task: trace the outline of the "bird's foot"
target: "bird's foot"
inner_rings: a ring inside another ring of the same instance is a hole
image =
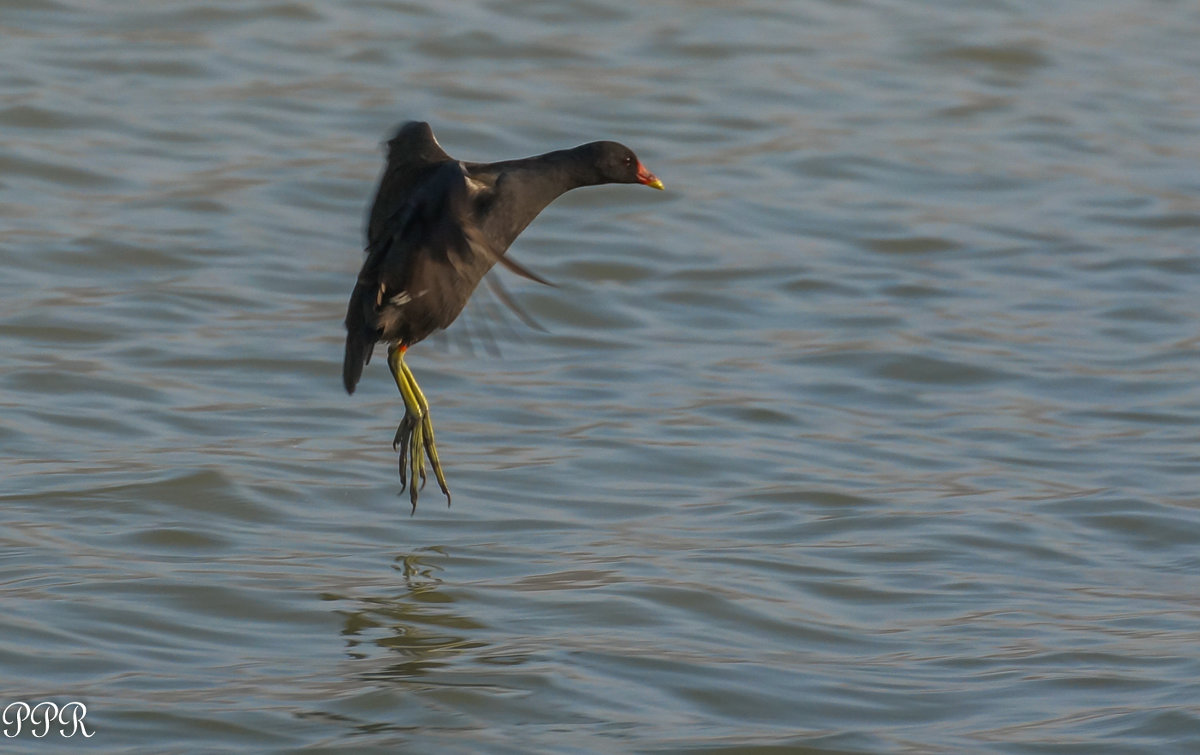
[[[423,488],[427,479],[425,462],[427,457],[442,491],[450,504],[450,495],[438,455],[428,402],[402,358],[403,350],[397,348],[389,353],[389,363],[406,407],[406,414],[398,427],[393,440],[393,448],[399,452],[398,464],[402,492],[407,486],[410,496],[410,500],[415,511],[419,490]]]
[[[427,480],[426,465],[426,458],[443,493],[450,504],[450,494],[438,455],[431,418],[426,407],[421,417],[407,412],[398,427],[393,442],[393,448],[398,451],[398,466],[402,492],[407,487],[409,491],[410,500],[415,511],[419,491],[423,489]]]
[[[410,463],[409,452],[413,433],[417,422],[413,415],[406,414],[397,429],[393,442],[393,450],[398,452],[398,466],[401,485],[401,491],[406,490]]]

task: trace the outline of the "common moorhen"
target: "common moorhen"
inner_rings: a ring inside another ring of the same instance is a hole
[[[393,449],[399,448],[401,491],[407,484],[414,512],[418,496],[418,477],[424,485],[426,455],[449,504],[450,495],[436,449],[428,402],[403,358],[406,350],[434,332],[448,327],[457,317],[482,278],[496,262],[525,277],[546,282],[505,255],[512,242],[549,203],[572,188],[612,183],[638,183],[663,190],[663,183],[647,170],[630,149],[612,141],[598,141],[533,157],[490,163],[453,160],[440,146],[426,122],[409,122],[400,127],[388,144],[387,162],[369,215],[365,261],[349,302],[343,377],[346,390],[352,394],[377,341],[387,341],[389,366],[407,410],[394,438]]]

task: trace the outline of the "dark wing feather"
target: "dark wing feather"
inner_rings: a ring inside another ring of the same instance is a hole
[[[368,245],[380,235],[384,225],[394,218],[396,212],[407,204],[428,173],[430,167],[453,160],[436,140],[428,123],[412,121],[402,125],[388,142],[386,164],[368,218],[367,235]]]
[[[498,258],[498,262],[510,271],[520,276],[548,286],[554,286],[554,284],[520,264],[506,254]]]
[[[352,392],[377,340],[386,339],[410,345],[447,326],[458,316],[475,286],[500,255],[488,246],[472,214],[471,192],[461,165],[452,160],[416,168],[404,203],[385,202],[382,191],[372,210],[366,259],[347,310],[347,340],[343,376],[347,390]]]
[[[499,301],[512,311],[524,324],[533,329],[543,332],[547,332],[545,328],[539,323],[521,307],[517,304],[516,300],[510,295],[497,276],[491,275],[486,278],[489,288]]]

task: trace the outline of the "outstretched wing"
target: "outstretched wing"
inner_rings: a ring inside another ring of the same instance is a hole
[[[501,255],[489,245],[479,227],[473,207],[483,189],[470,183],[459,162],[449,161],[426,167],[406,203],[393,209],[390,215],[377,215],[377,231],[369,240],[366,259],[347,310],[347,345],[342,377],[349,392],[356,384],[377,340],[387,340],[412,345],[455,321],[479,281]]]
[[[428,123],[413,121],[402,125],[388,144],[387,162],[367,219],[367,256],[350,299],[346,318],[347,336],[342,378],[347,391],[352,393],[380,335],[378,317],[385,280],[403,277],[417,247],[437,247],[435,223],[443,209],[445,179],[437,180],[440,168],[457,165],[437,142]]]

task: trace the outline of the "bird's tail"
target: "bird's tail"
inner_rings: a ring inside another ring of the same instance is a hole
[[[347,330],[345,353],[343,365],[343,380],[345,388],[349,394],[353,393],[361,377],[364,367],[370,360],[374,345],[377,339],[377,334],[368,323],[365,300],[366,288],[360,281],[356,286],[350,300],[345,323]]]

